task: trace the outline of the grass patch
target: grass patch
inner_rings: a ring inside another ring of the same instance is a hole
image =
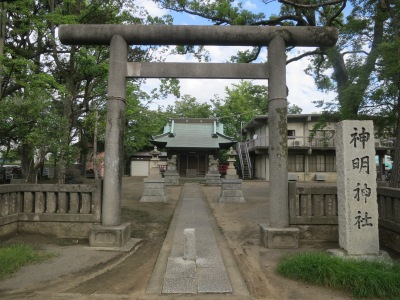
[[[394,264],[392,265],[379,262],[369,261],[363,261],[348,259],[342,259],[323,253],[305,253],[285,256],[279,262],[277,268],[278,273],[286,277],[313,284],[321,285],[342,290],[350,291],[356,298],[369,298],[374,297],[394,299],[400,299],[400,264]]]
[[[8,277],[17,271],[23,266],[30,264],[37,263],[49,258],[56,256],[56,253],[50,253],[36,250],[31,246],[26,244],[20,243],[0,247],[0,280]]]

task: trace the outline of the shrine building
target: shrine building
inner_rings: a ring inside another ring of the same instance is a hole
[[[224,135],[224,125],[215,118],[179,118],[170,120],[165,126],[162,134],[151,137],[150,142],[160,149],[164,149],[167,153],[169,158],[173,155],[177,155],[177,169],[180,176],[204,176],[208,170],[208,159],[209,155],[213,155],[216,160],[218,156],[219,149],[228,149],[236,144],[236,141],[231,137]]]

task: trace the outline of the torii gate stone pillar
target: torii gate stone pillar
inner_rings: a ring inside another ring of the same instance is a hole
[[[335,45],[338,34],[337,29],[330,27],[284,27],[224,26],[185,26],[162,25],[60,25],[59,36],[62,43],[72,45],[110,45],[110,66],[108,88],[104,186],[102,204],[102,225],[93,225],[90,237],[90,246],[122,248],[130,241],[130,223],[121,224],[121,199],[123,144],[126,78],[227,78],[250,79],[269,79],[269,136],[270,180],[269,211],[268,224],[261,224],[261,234],[264,245],[270,248],[286,248],[298,246],[298,229],[289,227],[287,168],[287,115],[286,60],[285,47],[290,46],[319,47],[331,47]],[[268,46],[268,63],[259,64],[157,63],[127,62],[127,45],[208,45],[231,46]]]

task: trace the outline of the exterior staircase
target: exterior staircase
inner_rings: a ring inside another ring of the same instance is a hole
[[[237,143],[237,150],[240,162],[241,169],[242,175],[242,179],[252,179],[252,167],[250,158],[247,145],[245,142],[241,142]]]

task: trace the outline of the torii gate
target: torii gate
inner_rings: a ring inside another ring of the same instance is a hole
[[[125,112],[126,78],[202,78],[269,79],[268,89],[269,95],[269,127],[270,187],[269,223],[266,232],[272,237],[277,231],[280,238],[286,234],[292,236],[292,232],[289,228],[289,220],[287,174],[287,117],[286,62],[285,46],[321,47],[333,47],[337,41],[338,33],[334,27],[266,27],[244,26],[187,26],[165,25],[60,25],[59,36],[62,43],[70,45],[110,45],[110,65],[109,69],[104,181],[102,213],[102,225],[93,225],[90,239],[91,246],[103,246],[122,247],[130,238],[130,224],[121,224],[121,199],[124,116]],[[166,63],[153,63],[127,62],[127,53],[128,45],[208,45],[231,46],[268,46],[268,64]],[[282,245],[271,243],[268,247],[287,247],[284,241]]]

